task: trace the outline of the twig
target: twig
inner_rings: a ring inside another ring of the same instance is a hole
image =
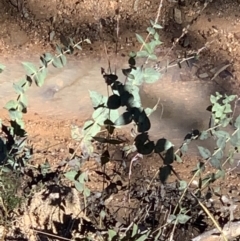
[[[240,99],[237,95],[237,100],[235,100],[234,106],[232,114],[232,120],[233,118],[234,117],[237,106],[238,103]]]
[[[29,228],[32,230],[37,233],[46,235],[47,236],[53,237],[61,240],[71,241],[71,239],[66,238],[56,235],[52,234],[37,230],[33,228]]]
[[[130,180],[132,172],[132,170],[131,172],[132,168],[133,162],[140,160],[137,158],[141,158],[142,160],[143,156],[143,155],[139,153],[138,153],[131,159],[130,163],[129,172],[129,180]]]
[[[70,160],[75,156],[78,150],[81,145],[81,141],[77,146],[73,153],[72,154],[70,158]],[[68,163],[67,162],[64,168],[63,173],[65,173],[68,167]]]
[[[161,68],[157,68],[158,65],[159,65],[160,61],[158,61],[155,65],[158,71],[159,72],[166,71],[171,68],[178,66],[180,65],[178,64],[182,64],[182,63],[195,58],[197,56],[204,50],[208,48],[208,45],[212,44],[215,40],[210,41],[212,42],[207,42],[203,47],[199,49],[194,53],[191,54],[192,56],[186,58],[182,58],[178,63],[170,65],[169,66],[167,62],[167,65]],[[166,53],[166,56],[164,58],[168,55]],[[172,62],[174,62],[173,60]]]
[[[228,68],[231,64],[226,64],[228,65],[225,65],[218,70],[217,71],[211,79],[211,81],[215,79],[221,72]]]
[[[221,234],[223,238],[224,241],[228,241],[228,240],[225,234],[224,234],[222,229],[216,221],[212,215],[209,211],[197,197],[192,193],[193,197],[197,200],[202,209],[205,211],[208,216],[212,221],[217,229]]]
[[[232,239],[240,235],[240,222],[238,221],[236,222],[231,222],[223,227],[222,231],[226,237],[228,239]],[[219,235],[217,228],[216,228],[209,231],[205,232],[202,234],[192,239],[192,241],[223,241],[223,240]]]
[[[198,18],[208,5],[209,4],[209,0],[205,0],[207,1],[205,2],[203,7],[196,17],[192,19],[192,21],[188,24],[186,28],[183,28],[181,36],[175,40],[172,46],[167,53],[164,58],[166,58],[173,49],[177,44],[180,40],[182,38],[188,33],[189,29],[192,25]]]
[[[163,1],[164,0],[160,0],[160,2],[158,8],[157,15],[155,19],[154,23],[157,24],[160,16],[161,9],[163,4],[162,5]],[[150,33],[148,33],[147,37],[146,37],[144,42],[145,44],[148,40],[150,36]],[[143,49],[144,45],[143,43],[140,49],[140,51]]]
[[[179,205],[182,201],[186,193],[189,188],[189,187],[195,178],[199,173],[201,169],[198,169],[193,176],[187,185],[187,186],[184,190],[176,206],[175,207],[174,212],[173,210],[173,214],[174,216],[176,212]],[[173,237],[175,230],[178,220],[177,218],[174,223],[174,226],[172,231],[170,237],[169,241],[172,241],[173,239]]]

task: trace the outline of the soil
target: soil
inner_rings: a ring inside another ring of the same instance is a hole
[[[127,0],[117,1],[111,0],[91,1],[54,0],[48,1],[26,0],[2,0],[0,4],[0,53],[3,59],[20,61],[55,49],[61,35],[69,36],[77,40],[87,37],[92,41],[91,45],[83,44],[83,51],[72,56],[74,60],[105,58],[107,53],[114,66],[116,59],[116,43],[118,57],[127,56],[130,51],[138,50],[140,46],[135,37],[136,32],[146,37],[146,29],[149,25],[149,21],[155,19],[159,5],[159,0]],[[238,77],[240,73],[240,1],[225,0],[211,1],[204,7],[204,1],[163,1],[159,21],[163,28],[159,33],[163,42],[162,48],[157,50],[160,64],[166,60],[166,51],[169,59],[179,59],[186,54],[197,51],[206,46],[200,55],[194,77],[189,73],[185,67],[171,74],[171,78],[176,78],[180,83],[173,82],[170,88],[173,103],[180,103],[182,96],[179,92],[178,84],[185,87],[186,109],[197,103],[199,107],[205,100],[190,103],[192,99],[196,99],[199,93],[193,93],[193,85],[200,85],[205,92],[209,90],[214,82],[214,87],[223,93],[239,93],[240,82]],[[59,198],[49,197],[50,193],[61,193],[52,180],[46,183],[28,199],[28,203],[17,217],[13,228],[6,227],[6,240],[17,237],[21,240],[47,240],[46,235],[39,232],[46,232],[63,237],[78,236],[78,227],[72,227],[73,232],[69,234],[69,229],[63,224],[73,222],[79,218],[75,213],[80,213],[81,222],[94,222],[94,212],[86,216],[84,212],[80,207],[83,202],[69,183],[62,184],[65,188],[62,195],[66,198],[63,211],[60,206],[52,205],[51,200]],[[36,167],[48,161],[52,171],[56,171],[63,160],[67,160],[71,155],[71,150],[76,150],[79,144],[71,138],[70,128],[73,124],[81,126],[85,118],[76,118],[68,115],[65,119],[47,115],[49,110],[42,114],[35,114],[33,110],[25,116],[27,130],[29,137],[29,145],[33,145],[33,160],[31,164]],[[127,191],[123,188],[129,185],[128,170],[121,175],[117,175],[112,171],[119,167],[119,161],[114,160],[106,165],[106,172],[109,177],[117,178],[113,183],[121,181],[120,187],[105,200],[105,204],[109,211],[119,223],[124,224],[133,220],[144,207],[142,201],[131,192],[132,198],[129,204]],[[131,190],[139,190],[144,193],[144,188],[151,180],[162,164],[162,159],[155,155],[151,155],[139,161],[138,165],[134,166],[131,178]],[[235,203],[239,202],[239,168],[227,172],[224,180],[218,180],[215,187],[220,187],[220,196],[229,196]],[[177,174],[169,177],[166,183],[173,184],[179,179],[190,181],[192,172],[200,158],[194,154],[183,156],[183,163],[174,163],[173,167]],[[104,171],[93,159],[82,166],[82,170],[87,170],[90,178],[89,187],[93,193],[101,192],[102,188],[99,184],[105,182],[105,187],[110,184],[98,173]],[[178,228],[175,233],[174,240],[190,240],[202,232],[193,228],[193,224],[189,229],[184,226]],[[166,188],[169,193],[160,200],[174,206],[179,198],[178,194],[170,201],[172,192]],[[151,186],[151,194],[160,190],[160,183],[154,181]],[[210,71],[223,66],[229,66],[212,79],[214,72]],[[214,195],[211,201],[219,208],[223,206],[219,200],[218,196]],[[186,35],[174,45],[174,43],[182,34],[183,27],[187,29]],[[240,212],[238,204],[234,211],[235,219],[239,219]],[[206,122],[190,128],[208,128]],[[157,218],[160,224],[164,222],[164,214],[159,214]],[[196,109],[196,113],[186,112],[194,117],[199,118],[199,113]],[[213,228],[211,221],[207,219],[207,230]],[[8,115],[3,111],[0,117],[6,121]],[[129,137],[128,133],[121,131],[119,135]],[[187,134],[188,130],[183,129],[181,134]],[[153,124],[153,132],[159,132]],[[168,135],[174,139],[174,132]],[[155,209],[156,213],[160,213],[161,209]],[[213,171],[208,165],[208,172]],[[214,218],[221,220],[222,216]],[[155,88],[162,88],[157,84]],[[82,154],[79,149],[77,155]],[[166,109],[165,116],[169,115]],[[169,119],[173,118],[170,112]]]

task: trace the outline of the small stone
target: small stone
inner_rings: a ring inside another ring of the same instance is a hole
[[[193,180],[191,184],[189,185],[192,187],[198,187],[199,185],[198,181],[197,180]]]
[[[198,77],[202,79],[208,78],[210,76],[206,73],[201,73],[203,74],[199,74]]]
[[[0,238],[3,240],[5,232],[5,227],[1,225],[0,228]]]
[[[181,10],[175,7],[174,10],[174,19],[176,23],[181,24],[182,24],[182,14]]]
[[[240,40],[240,32],[236,32],[238,33],[234,33],[234,37],[238,40]]]

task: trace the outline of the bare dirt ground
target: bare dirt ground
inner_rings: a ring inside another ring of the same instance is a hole
[[[159,1],[136,0],[132,1],[78,1],[66,0],[62,1],[12,0],[5,0],[0,3],[0,55],[11,59],[38,54],[43,52],[52,51],[54,44],[59,42],[60,33],[77,39],[88,37],[92,42],[91,46],[83,46],[83,51],[75,57],[81,59],[82,54],[94,58],[98,56],[105,56],[106,52],[114,59],[116,42],[118,41],[119,55],[126,56],[129,51],[138,49],[139,45],[135,38],[135,31],[144,35],[150,19],[154,20],[158,9]],[[240,5],[239,1],[222,0],[210,2],[205,9],[203,1],[189,1],[163,1],[159,22],[163,27],[160,34],[164,49],[172,48],[174,41],[182,35],[183,28],[187,28],[187,33],[174,47],[171,52],[171,58],[182,57],[186,52],[197,51],[207,45],[207,47],[200,56],[198,68],[196,74],[198,81],[206,82],[213,81],[225,92],[238,94],[240,85],[239,77],[240,71]],[[14,224],[15,232],[8,225],[5,230],[9,232],[5,240],[43,240],[47,240],[46,236],[39,233],[42,231],[68,238],[73,237],[73,232],[63,224],[72,222],[79,217],[70,215],[80,213],[85,226],[94,220],[94,212],[90,214],[90,220],[82,214],[80,207],[82,203],[71,186],[65,193],[72,192],[73,206],[66,201],[64,213],[60,207],[52,206],[50,199],[42,199],[54,190],[50,189],[57,186],[51,178],[30,198],[24,211],[18,215]],[[29,134],[29,144],[33,145],[33,164],[36,168],[47,160],[51,165],[51,171],[57,170],[60,162],[69,158],[71,149],[76,149],[78,145],[71,137],[70,132],[71,123],[82,124],[80,120],[60,120],[38,115],[28,114],[25,118],[27,123],[26,129]],[[137,193],[129,208],[121,208],[126,206],[126,191],[124,187],[128,185],[128,172],[118,178],[122,183],[121,187],[106,200],[106,205],[119,223],[126,223],[126,215],[131,222],[141,208],[142,200],[138,200]],[[155,156],[145,157],[133,170],[132,187],[144,191],[140,184],[149,183],[156,172],[162,164],[161,158]],[[221,187],[221,195],[227,195],[239,202],[239,179],[238,172],[228,172],[224,180],[217,181],[216,186]],[[189,181],[192,176],[191,172],[195,167],[199,157],[193,156],[185,156],[182,163],[175,163],[174,168],[178,176],[173,175],[169,178],[168,183],[173,183],[179,178]],[[89,188],[96,193],[102,190],[99,184],[104,178],[98,173],[103,170],[94,161],[90,161],[83,166],[83,170],[88,170],[90,178]],[[201,232],[201,230],[183,226],[176,231],[174,240],[190,240]],[[180,70],[176,79],[183,81],[192,81],[185,71]],[[112,162],[107,164],[107,173],[111,177],[118,163]],[[228,65],[229,66],[212,80],[214,73],[210,70]],[[239,219],[240,212],[238,204],[234,213],[235,219]],[[159,190],[159,184],[154,183],[150,188]],[[214,195],[213,199],[219,206],[219,197]],[[210,230],[213,226],[209,220],[205,220]],[[119,36],[115,33],[119,18]],[[156,218],[160,222],[165,218],[160,215]],[[223,217],[216,215],[215,219],[222,221]],[[160,200],[171,203],[167,194],[166,199]],[[71,227],[77,234],[78,226]],[[178,94],[176,90],[172,95],[173,99]],[[6,114],[2,114],[1,118],[7,118]],[[162,56],[160,48],[159,61]],[[130,208],[134,212],[127,212]],[[33,231],[35,227],[39,232]],[[225,218],[229,218],[229,213]],[[175,203],[178,197],[177,193]]]

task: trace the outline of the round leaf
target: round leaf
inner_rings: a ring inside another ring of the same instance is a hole
[[[78,191],[81,192],[84,190],[84,184],[79,182],[75,181],[75,186]]]
[[[181,191],[187,188],[187,184],[188,185],[186,181],[182,180],[180,181],[179,182],[179,190]]]
[[[170,165],[165,165],[167,166],[160,167],[159,172],[159,178],[162,183],[165,183],[168,177],[171,173],[171,169],[172,169]]]
[[[204,159],[208,159],[211,155],[211,152],[206,148],[199,146],[198,145],[198,149],[200,153],[200,154]]]
[[[43,86],[45,80],[48,72],[48,69],[43,66],[42,67],[36,75],[34,76],[34,80],[37,86],[39,87]]]
[[[221,166],[221,161],[215,157],[211,157],[210,161],[209,161],[212,166],[217,169],[221,170],[222,164]]]
[[[151,126],[151,125],[150,121],[145,112],[146,111],[142,111],[138,117],[136,121],[137,126],[138,130],[138,132],[145,132],[149,131],[149,130]]]
[[[91,193],[89,189],[85,187],[83,192],[84,196],[89,197]]]
[[[208,139],[209,135],[210,134],[206,131],[202,131],[201,135],[200,136],[200,140],[204,140]]]
[[[34,64],[33,64],[29,62],[24,62],[22,63],[27,73],[27,75],[31,76],[32,75],[37,73],[37,69]]]
[[[66,172],[64,175],[65,177],[71,181],[75,181],[76,175],[78,174],[77,171],[68,171],[70,172]]]
[[[187,223],[187,221],[189,221],[191,217],[192,216],[190,216],[183,214],[181,214],[181,213],[177,215],[177,219],[178,223],[183,224]]]
[[[124,112],[115,122],[114,124],[117,126],[121,126],[126,125],[130,123],[131,123],[133,118],[131,113],[129,112]]]
[[[99,92],[93,91],[89,91],[91,102],[92,100],[92,104],[93,108],[96,108],[103,104],[105,104],[105,97],[101,94],[97,93]]]
[[[152,68],[146,68],[144,71],[144,79],[146,83],[153,83],[157,81],[161,78],[161,73],[156,70]]]
[[[103,76],[107,85],[112,85],[118,78],[118,76],[114,74],[104,74]]]
[[[154,149],[155,146],[153,141],[151,141],[145,144],[140,146],[137,146],[138,153],[145,155],[148,155],[152,153]]]
[[[110,109],[118,109],[121,105],[121,97],[118,95],[115,94],[111,95],[108,99],[107,103],[107,107]]]
[[[58,57],[54,57],[52,64],[55,68],[61,68],[65,66],[63,65],[64,63],[62,58]]]
[[[174,151],[173,147],[172,147],[168,149],[164,159],[164,164],[167,165],[172,164],[175,159]]]
[[[0,65],[0,73],[2,73],[5,68],[5,66],[1,64]]]
[[[13,109],[17,109],[19,103],[17,103],[19,102],[15,100],[11,100],[7,102],[5,106],[6,109],[8,110]]]
[[[160,153],[167,150],[173,146],[171,142],[164,138],[162,138],[158,140],[155,146],[155,153]]]

